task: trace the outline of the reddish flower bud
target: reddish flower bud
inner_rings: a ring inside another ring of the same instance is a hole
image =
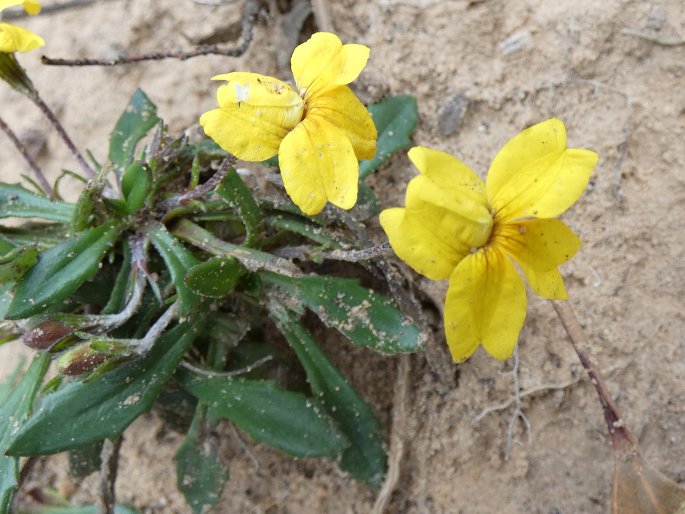
[[[57,321],[52,320],[48,320],[40,323],[23,334],[23,341],[25,345],[33,349],[40,350],[46,350],[51,348],[55,343],[74,332],[75,328]]]

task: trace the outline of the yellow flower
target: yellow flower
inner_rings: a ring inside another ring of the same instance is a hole
[[[10,24],[4,23],[0,23],[0,52],[9,53],[20,52],[25,53],[44,45],[44,41],[41,37],[26,29]],[[41,8],[40,2],[33,0],[0,0],[0,12],[6,8],[22,4],[27,13],[34,15],[39,13]]]
[[[356,44],[344,44],[332,33],[316,33],[306,42],[296,48],[290,60],[297,88],[277,79],[253,73],[235,72],[216,76],[212,80],[226,80],[227,84],[220,86],[217,92],[219,108],[202,114],[200,122],[206,133],[225,150],[246,161],[262,161],[278,154],[282,177],[286,191],[297,206],[309,216],[320,212],[328,201],[344,209],[350,209],[356,203],[359,171],[358,160],[373,158],[376,148],[376,128],[367,110],[346,85],[353,81],[363,69],[369,57],[369,47]]]
[[[381,213],[380,221],[396,254],[419,273],[433,280],[449,280],[444,312],[446,337],[454,362],[463,362],[481,345],[495,358],[502,360],[511,357],[526,316],[526,288],[513,263],[518,264],[534,293],[549,299],[567,299],[566,291],[557,266],[569,260],[580,248],[581,241],[565,224],[556,218],[576,202],[583,192],[598,158],[597,153],[582,149],[566,149],[566,129],[559,119],[550,119],[525,130],[505,144],[492,162],[485,185],[464,163],[446,153],[423,147],[412,148],[408,155],[421,174],[409,182],[406,194],[406,208],[389,208]]]

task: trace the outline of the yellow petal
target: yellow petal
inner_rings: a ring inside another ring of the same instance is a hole
[[[374,123],[367,109],[347,86],[340,86],[326,91],[322,94],[312,96],[307,105],[308,111],[313,115],[321,116],[338,128],[344,130],[351,142],[358,160],[373,158],[375,154],[377,133]]]
[[[23,53],[28,52],[44,45],[44,41],[41,37],[26,29],[13,25],[4,23],[0,23],[0,52],[8,53],[21,52]]]
[[[408,215],[405,208],[391,208],[380,212],[380,223],[388,237],[390,244],[397,256],[408,264],[417,272],[433,280],[443,280],[449,278],[454,269],[463,256],[454,247],[451,240],[446,240],[436,235],[431,228],[422,223],[422,218]]]
[[[307,215],[314,215],[321,211],[328,201],[344,209],[351,209],[356,202],[358,189],[359,172],[358,163],[351,144],[344,132],[320,117],[309,115],[285,137],[279,151],[279,164],[286,191],[296,205]]]
[[[511,262],[504,254],[493,248],[487,248],[465,258],[456,268],[450,279],[445,305],[444,320],[446,337],[454,362],[462,362],[469,358],[480,344],[494,357],[502,361],[511,357],[526,316],[526,304],[525,287]]]
[[[228,73],[213,78],[217,80],[226,80],[228,83],[219,87],[217,94],[219,108],[203,114],[199,121],[206,133],[210,137],[225,150],[246,161],[260,161],[274,156],[287,133],[302,119],[304,104],[301,98],[288,84],[273,78],[253,73]]]
[[[36,15],[40,13],[41,9],[41,3],[36,0],[24,0],[22,3],[24,10],[30,15]]]
[[[488,242],[493,224],[493,219],[483,202],[473,201],[470,197],[461,195],[461,190],[449,190],[441,189],[426,176],[422,175],[411,180],[406,190],[406,207],[409,214],[438,237],[446,242],[462,257],[468,254],[474,249],[484,246]]]
[[[576,202],[586,188],[589,178],[598,159],[597,154],[586,149],[566,149],[566,132],[563,122],[558,119],[551,119],[528,128],[512,139],[502,148],[493,161],[488,173],[486,186],[488,198],[498,220],[507,221],[533,217],[540,218],[550,218],[558,216]]]
[[[493,244],[511,256],[519,265],[523,271],[532,289],[540,296],[550,299],[566,299],[567,295],[561,275],[556,267],[569,260],[580,249],[581,241],[562,221],[555,219],[531,220],[519,223],[514,223],[496,228]]]
[[[41,3],[35,0],[0,0],[0,12],[7,8],[20,5],[21,4],[26,12],[31,15],[34,15],[39,13],[41,9]]]
[[[432,181],[440,189],[447,191],[458,191],[460,196],[465,196],[479,203],[486,205],[485,189],[482,181],[472,170],[458,159],[445,152],[425,147],[418,146],[409,150],[408,157],[421,173]]]
[[[320,93],[326,89],[348,84],[357,78],[368,60],[370,51],[368,47],[356,44],[348,44],[344,45],[336,35],[324,32],[316,33],[307,41],[295,48],[291,60],[291,68],[299,90],[308,99],[309,95]]]

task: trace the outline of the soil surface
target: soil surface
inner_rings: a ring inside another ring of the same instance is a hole
[[[571,302],[592,343],[591,353],[605,374],[616,402],[640,440],[646,457],[674,480],[685,483],[685,274],[683,233],[685,217],[685,15],[681,0],[581,0],[552,2],[541,0],[330,0],[333,25],[343,41],[369,45],[372,59],[353,87],[366,103],[388,94],[409,93],[417,96],[421,119],[413,142],[454,153],[483,176],[499,147],[525,127],[555,115],[566,122],[570,146],[595,149],[601,157],[586,194],[563,218],[584,239],[583,249],[563,270]],[[444,513],[608,513],[612,458],[600,407],[549,302],[529,295],[528,318],[520,339],[518,376],[524,395],[520,409],[531,425],[528,432],[520,419],[514,423],[511,449],[507,450],[507,431],[515,411],[513,362],[499,363],[480,350],[466,363],[439,373],[422,354],[411,356],[410,399],[400,480],[387,512],[413,514]],[[79,146],[105,159],[109,132],[136,87],[146,91],[174,132],[184,130],[215,105],[215,86],[208,78],[234,69],[288,78],[287,57],[298,34],[285,2],[271,0],[271,14],[260,18],[249,51],[241,58],[212,56],[110,67],[50,67],[40,64],[40,54],[58,57],[112,57],[155,50],[186,49],[209,38],[232,46],[238,34],[243,2],[211,6],[188,0],[100,0],[90,5],[15,22],[42,34],[48,46],[19,58]],[[223,456],[230,465],[231,477],[214,512],[285,513],[365,513],[370,511],[377,493],[339,472],[330,460],[292,460],[263,445],[243,444],[228,427],[223,434]],[[155,414],[148,414],[126,431],[117,489],[118,498],[150,513],[190,512],[177,488],[172,458],[182,436],[165,428]],[[325,347],[390,430],[397,360],[355,348],[341,339],[330,340]],[[6,87],[0,89],[1,116],[26,140],[52,178],[64,167],[78,172],[76,163],[33,105]],[[64,455],[42,460],[25,487],[52,485],[79,505],[94,500],[96,476],[78,482],[68,477]],[[371,183],[385,206],[401,206],[406,182],[417,173],[403,153],[377,172]],[[1,136],[1,179],[16,182],[28,168],[5,136]],[[7,375],[29,351],[19,341],[0,347],[0,375]],[[422,286],[439,301],[447,286],[418,278]],[[436,321],[435,350],[442,347],[440,323]],[[77,183],[64,184],[74,198]],[[316,26],[310,18],[302,38]]]

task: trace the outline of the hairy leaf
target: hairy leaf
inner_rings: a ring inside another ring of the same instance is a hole
[[[228,471],[216,455],[216,445],[209,444],[207,430],[209,422],[207,418],[206,406],[202,404],[197,407],[195,416],[183,442],[176,452],[174,459],[176,463],[177,485],[195,514],[202,514],[208,508],[217,503],[221,496],[224,484],[228,477]]]
[[[229,419],[250,435],[257,442],[263,442],[288,454],[301,457],[333,455],[342,451],[349,445],[348,439],[341,433],[332,419],[315,401],[301,394],[281,389],[272,381],[232,380],[225,377],[195,377],[183,371],[181,375],[185,387],[207,405],[210,413],[218,417]]]
[[[24,273],[34,266],[38,259],[38,252],[37,248],[33,246],[27,247],[18,247],[3,255],[0,255],[0,283],[19,280]]]
[[[216,192],[237,211],[246,229],[246,238],[245,245],[250,246],[263,219],[262,213],[249,188],[234,169],[230,169],[222,181],[217,188]]]
[[[380,487],[386,470],[386,456],[380,423],[368,405],[327,358],[308,332],[281,305],[271,304],[270,310],[279,328],[297,355],[304,368],[314,396],[321,400],[323,407],[336,421],[344,433],[351,441],[351,446],[345,450],[339,464],[341,468],[349,472],[356,478],[376,488]]]
[[[287,294],[290,302],[300,302],[314,312],[327,326],[337,329],[357,345],[368,347],[385,354],[395,354],[401,352],[413,352],[422,348],[425,338],[418,326],[400,312],[388,298],[363,287],[355,280],[316,276],[290,277],[264,272],[259,274],[266,283],[276,287]]]
[[[138,143],[159,120],[156,113],[156,107],[141,89],[137,89],[131,98],[129,103],[117,122],[113,131],[110,136],[109,153],[109,158],[121,173],[128,166],[132,159]]]
[[[9,510],[12,495],[18,483],[19,467],[19,461],[17,457],[6,456],[5,453],[19,430],[32,409],[34,398],[49,364],[49,358],[47,354],[38,354],[20,381],[5,400],[0,407],[0,514],[6,514]]]
[[[229,294],[245,271],[238,261],[233,257],[216,257],[197,265],[190,269],[185,278],[186,285],[194,292],[202,296],[217,298],[221,298]]]
[[[180,303],[180,314],[183,316],[188,314],[199,302],[199,298],[186,284],[184,279],[190,269],[200,263],[174,236],[170,234],[162,224],[157,223],[150,228],[147,233],[151,241],[163,259],[172,277]]]
[[[18,184],[10,184],[0,183],[0,218],[14,217],[27,218],[31,218],[35,217],[57,222],[66,223],[70,221],[73,210],[73,205],[64,202],[51,200],[43,196],[38,195],[24,188]]]
[[[52,305],[67,298],[85,282],[94,276],[105,253],[113,244],[119,232],[118,226],[111,223],[83,232],[41,254],[37,264],[27,272],[17,284],[15,295],[7,313],[7,318],[12,319],[25,318],[42,312]]]

